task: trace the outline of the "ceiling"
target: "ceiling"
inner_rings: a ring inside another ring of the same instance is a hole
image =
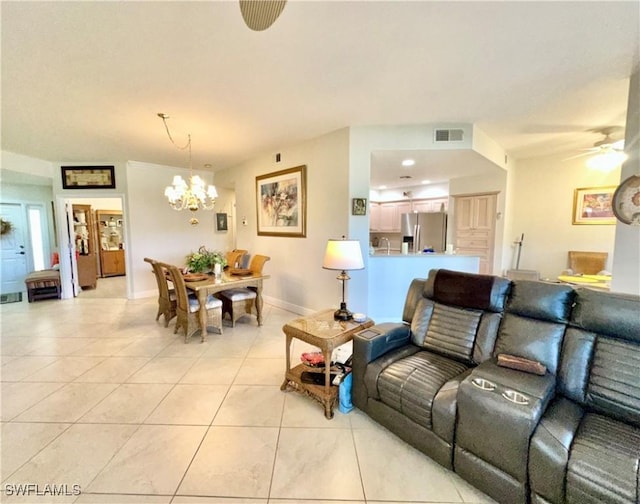
[[[638,46],[639,1],[567,2],[306,1],[290,0],[279,19],[265,32],[250,31],[244,24],[237,1],[179,2],[2,2],[2,149],[47,160],[65,162],[109,162],[135,160],[175,166],[187,165],[186,153],[172,146],[157,113],[166,112],[175,142],[182,145],[191,133],[195,168],[210,164],[217,171],[347,126],[446,123],[474,123],[517,159],[588,148],[602,136],[588,130],[625,123],[629,75]],[[420,156],[429,166],[461,166],[452,153],[446,160],[441,152],[427,151]],[[389,162],[379,173],[401,169]],[[402,153],[380,158],[398,159]]]

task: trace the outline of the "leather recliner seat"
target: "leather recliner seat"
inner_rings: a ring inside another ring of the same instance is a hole
[[[458,422],[456,430],[454,465],[455,471],[472,484],[500,502],[526,503],[528,495],[528,481],[529,441],[542,415],[555,393],[556,375],[560,360],[561,347],[574,297],[574,291],[570,286],[532,281],[518,281],[513,284],[499,331],[493,357],[503,354],[517,356],[540,363],[547,368],[543,376],[498,366],[495,358],[478,366],[460,386],[458,398]],[[492,390],[480,389],[474,384],[481,378]]]
[[[452,467],[457,388],[471,368],[491,357],[509,285],[509,280],[496,277],[433,270],[426,281],[417,279],[411,283],[404,310],[403,324],[383,324],[375,327],[381,337],[354,339],[354,376],[353,401],[356,406],[446,467]]]
[[[418,449],[502,503],[543,504],[640,504],[640,297],[527,280],[510,281],[503,278],[432,269],[427,280],[415,279],[409,289],[400,323],[381,323],[354,337],[352,402],[361,410]],[[503,354],[537,364],[531,369],[506,367],[497,358]]]
[[[590,504],[613,503],[637,504],[640,500],[640,311],[637,297],[579,289],[563,343],[562,360],[558,375],[558,394],[545,413],[532,438],[529,471],[531,490],[531,501],[536,504],[550,503]]]

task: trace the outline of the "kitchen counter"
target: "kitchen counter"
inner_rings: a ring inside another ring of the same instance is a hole
[[[376,250],[375,254],[369,254],[369,257],[373,257],[377,258],[382,257],[391,257],[414,258],[419,257],[417,258],[428,256],[428,257],[439,256],[444,256],[448,257],[451,256],[455,256],[455,254],[437,253],[423,253],[413,254],[415,253],[404,254],[397,250],[391,250],[389,254],[387,254],[386,250]]]
[[[369,256],[367,269],[369,277],[368,308],[367,315],[378,323],[389,321],[401,321],[406,295],[411,281],[415,278],[427,278],[428,272],[432,269],[445,269],[473,273],[479,273],[480,258],[477,256],[436,253],[403,254],[398,251],[387,254],[385,248]]]

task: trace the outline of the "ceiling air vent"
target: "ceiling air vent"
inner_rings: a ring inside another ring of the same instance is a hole
[[[464,133],[462,129],[435,129],[435,142],[459,142],[463,141],[463,133]]]

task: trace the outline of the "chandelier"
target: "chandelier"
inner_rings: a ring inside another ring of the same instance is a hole
[[[170,206],[175,210],[188,210],[192,212],[192,216],[189,222],[192,225],[196,225],[200,222],[195,216],[195,212],[201,208],[205,210],[213,210],[217,196],[217,192],[214,185],[206,185],[203,179],[197,175],[193,176],[192,162],[191,137],[188,133],[188,140],[186,145],[182,147],[176,144],[170,132],[166,120],[170,117],[163,113],[156,114],[162,119],[168,136],[173,145],[181,150],[188,149],[189,157],[189,186],[180,174],[173,177],[172,185],[166,187],[164,194],[167,198]]]

